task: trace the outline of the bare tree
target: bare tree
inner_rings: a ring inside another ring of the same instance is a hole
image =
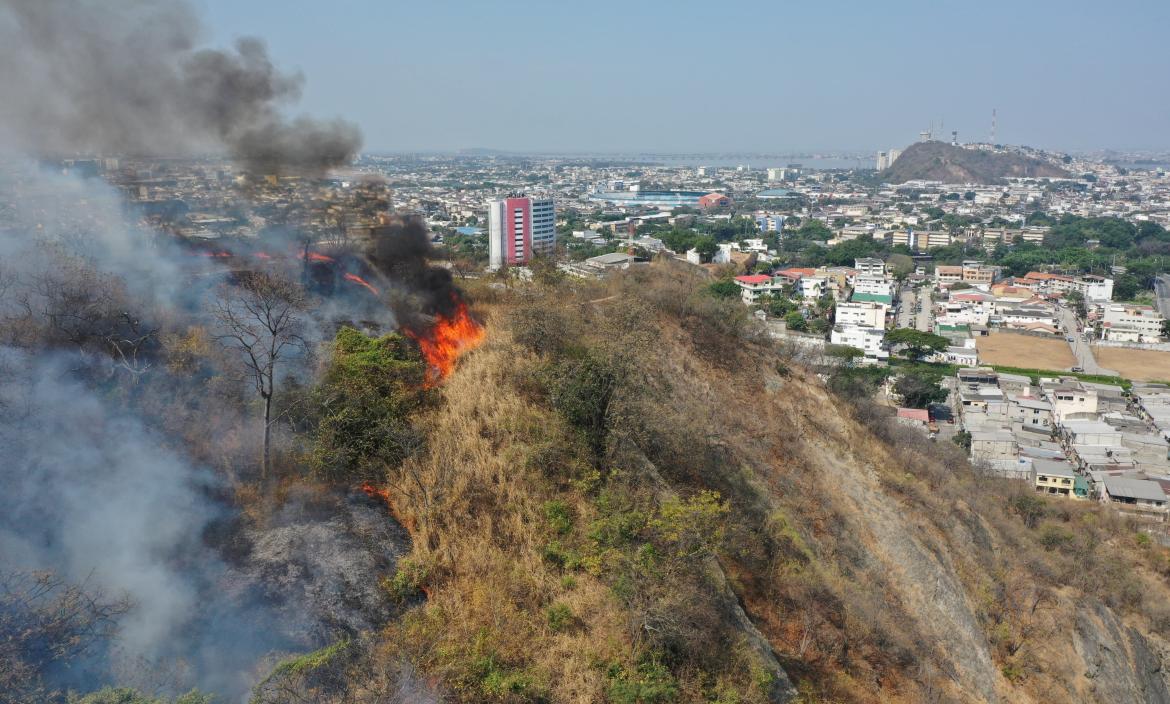
[[[126,598],[110,599],[87,583],[72,584],[48,572],[5,572],[0,572],[0,701],[17,703],[49,701],[55,694],[43,679],[47,671],[56,665],[69,662],[84,655],[87,651],[109,641],[115,634],[118,619],[133,606]]]
[[[150,350],[158,341],[159,327],[146,328],[138,318],[127,312],[122,312],[119,317],[122,324],[119,329],[108,332],[105,336],[105,341],[109,345],[114,361],[115,368],[123,369],[129,374],[134,384],[138,383],[141,377],[152,367],[152,363],[144,352]]]
[[[215,304],[215,315],[221,327],[217,338],[221,343],[237,348],[242,352],[243,362],[257,392],[263,401],[263,420],[264,424],[261,478],[266,479],[269,472],[272,418],[272,404],[279,362],[288,354],[304,344],[301,335],[302,321],[300,314],[304,304],[304,291],[297,283],[268,273],[252,272],[241,277],[236,286],[224,288]]]

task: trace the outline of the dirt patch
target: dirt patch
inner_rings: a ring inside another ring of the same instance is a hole
[[[1170,380],[1170,352],[1113,347],[1094,347],[1093,351],[1099,365],[1116,371],[1123,377],[1136,381]]]
[[[977,347],[980,363],[1035,369],[1066,370],[1077,363],[1068,343],[1063,338],[1053,337],[1042,337],[1008,332],[994,331],[989,336],[977,337]]]

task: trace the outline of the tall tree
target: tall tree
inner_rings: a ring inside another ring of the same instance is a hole
[[[246,275],[235,286],[223,289],[215,304],[215,314],[219,324],[217,338],[222,344],[239,349],[246,370],[263,402],[263,443],[261,478],[266,480],[270,466],[272,407],[278,365],[286,355],[303,346],[301,310],[304,304],[304,290],[292,281],[266,273],[253,272]]]
[[[934,334],[910,328],[897,328],[886,334],[885,339],[891,346],[901,346],[903,354],[909,359],[918,361],[932,352],[939,352],[945,349],[948,344],[947,338]]]
[[[939,375],[907,373],[899,377],[892,388],[899,398],[903,406],[913,408],[928,408],[932,404],[945,402],[949,392],[939,385]]]

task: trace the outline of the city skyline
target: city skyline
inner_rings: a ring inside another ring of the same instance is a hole
[[[714,7],[699,2],[548,6],[519,2],[482,7],[461,2],[398,4],[351,2],[342,7],[263,1],[242,6],[222,0],[200,0],[210,45],[225,46],[240,35],[263,35],[277,64],[303,71],[307,79],[299,112],[347,117],[364,128],[366,152],[490,150],[559,153],[785,152],[791,150],[871,150],[906,146],[931,125],[944,140],[956,129],[961,142],[989,139],[992,109],[998,112],[998,142],[1070,151],[1161,149],[1170,148],[1170,115],[1164,100],[1140,78],[1170,72],[1170,57],[1158,51],[1158,30],[1170,21],[1170,6],[1132,1],[1119,8],[1083,3],[983,4],[978,7],[910,2],[878,6],[846,2],[833,7],[740,2]],[[1073,101],[1089,87],[1092,98]]]

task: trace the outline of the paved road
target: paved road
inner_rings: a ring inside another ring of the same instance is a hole
[[[921,331],[932,332],[932,305],[931,294],[934,287],[928,284],[918,290],[918,300],[921,305],[921,309],[917,316],[916,325],[917,329]]]
[[[896,323],[896,327],[901,328],[910,327],[916,298],[915,290],[910,286],[904,286],[899,293],[900,299]]]
[[[916,328],[923,331],[931,331],[931,306],[930,293],[932,289],[928,285],[917,289],[906,285],[900,290],[896,327],[903,328]],[[921,310],[916,314],[913,307],[921,303]]]
[[[1162,274],[1155,279],[1156,306],[1163,317],[1170,318],[1170,275]]]
[[[1118,372],[1100,367],[1094,357],[1089,343],[1084,334],[1077,331],[1077,323],[1075,314],[1071,308],[1059,305],[1057,309],[1061,327],[1066,337],[1071,337],[1073,341],[1069,343],[1072,351],[1077,361],[1077,366],[1081,367],[1085,373],[1117,376]]]

